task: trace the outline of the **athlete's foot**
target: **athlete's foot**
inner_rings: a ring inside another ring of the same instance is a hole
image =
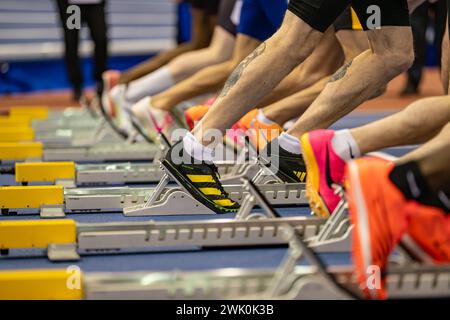
[[[341,185],[345,167],[345,161],[338,156],[335,152],[331,142],[335,132],[331,130],[317,130],[304,134],[300,139],[304,158],[307,169],[308,175],[306,182],[306,188],[307,196],[309,200],[311,208],[316,215],[322,217],[329,217],[334,211],[341,199],[336,193],[333,185]]]
[[[193,197],[208,208],[218,214],[229,213],[236,213],[239,209],[239,204],[232,200],[223,188],[219,180],[217,167],[213,163],[201,162],[195,160],[184,150],[182,140],[173,146],[167,153],[165,158],[161,163],[173,176],[178,183]]]
[[[111,95],[111,90],[119,83],[120,73],[119,71],[114,70],[110,70],[108,71],[107,71],[102,74],[103,84],[102,97],[101,97],[103,105],[107,108],[107,112],[113,117],[115,116],[115,109],[114,102]]]
[[[195,127],[195,124],[203,118],[203,117],[208,111],[210,107],[210,106],[206,104],[204,105],[199,105],[188,108],[184,113],[185,119],[188,126],[188,129],[191,130]]]
[[[149,139],[156,141],[158,134],[162,133],[169,139],[171,139],[172,132],[182,126],[177,122],[175,113],[155,108],[151,106],[151,100],[150,96],[145,98],[140,100],[139,102],[132,106],[131,111],[133,119],[137,120],[136,126],[137,125],[144,129],[145,133]]]
[[[249,112],[236,123],[236,127],[246,134],[249,138],[252,144],[259,150],[263,150],[269,142],[280,135],[283,131],[282,127],[275,123],[267,124],[262,122],[257,119],[258,112],[257,108]]]
[[[288,151],[279,146],[278,139],[272,140],[260,154],[259,158],[260,162],[264,165],[283,182],[290,183],[298,183],[305,182],[307,178],[307,170],[303,158],[301,154],[295,154]]]
[[[408,205],[407,200],[395,185],[391,182],[389,175],[395,165],[391,162],[376,158],[363,158],[348,162],[345,171],[345,183],[351,221],[354,226],[352,249],[355,270],[360,286],[367,298],[376,299],[382,299],[386,298],[385,278],[387,261],[392,251],[408,229],[409,213],[405,209]]]

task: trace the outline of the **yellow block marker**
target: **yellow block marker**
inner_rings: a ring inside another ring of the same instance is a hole
[[[29,186],[25,187],[19,186],[13,186],[11,187],[0,187],[0,208],[5,208],[9,209],[14,208],[39,208],[45,205],[62,205],[64,202],[64,188],[61,186]]]
[[[64,219],[58,220],[0,220],[0,249],[23,249],[40,248],[45,249],[51,244],[55,244],[59,245],[66,244],[72,244],[76,243],[76,224],[74,220]]]
[[[15,143],[11,143],[0,143],[0,160],[25,160],[29,158],[42,158],[43,152],[43,144],[40,142]]]
[[[16,163],[15,168],[15,172],[16,182],[31,182],[46,181],[53,182],[59,179],[66,179],[75,180],[76,168],[74,162],[26,162],[24,163]]]
[[[0,271],[0,300],[48,300],[52,299],[65,300],[73,300],[82,299],[84,295],[83,274],[77,269],[50,269],[46,270],[26,270]]]
[[[21,116],[25,115],[26,116],[30,116],[32,119],[37,120],[43,120],[48,118],[49,110],[49,108],[44,106],[14,106],[16,107],[11,107],[9,113],[12,116],[17,116],[17,115]]]
[[[0,142],[14,142],[29,141],[33,141],[35,137],[34,131],[31,127],[25,127],[21,126],[23,127],[11,127],[3,128],[5,127],[0,127]]]
[[[19,116],[15,117],[5,116],[0,116],[0,128],[9,128],[26,127],[30,127],[31,121],[29,117],[23,117]]]

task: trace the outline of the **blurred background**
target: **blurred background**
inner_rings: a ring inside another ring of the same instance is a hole
[[[0,107],[22,104],[38,104],[66,106],[70,103],[69,83],[63,57],[64,47],[63,33],[58,14],[57,0],[0,0]],[[109,58],[107,63],[108,69],[124,70],[142,61],[160,51],[190,39],[190,14],[189,5],[172,0],[106,0],[105,8],[109,42],[108,46]],[[412,16],[415,35],[420,47],[416,47],[416,52],[420,52],[420,60],[415,70],[408,75],[403,75],[392,82],[386,95],[379,100],[368,102],[367,106],[375,105],[379,108],[391,108],[408,103],[420,96],[435,95],[441,92],[439,81],[439,50],[435,44],[436,37],[440,37],[438,13],[443,9],[438,5],[446,1],[441,0],[436,4],[419,7],[416,11],[416,17]],[[80,52],[85,86],[92,88],[95,84],[92,75],[92,43],[88,29],[84,24],[80,34]],[[410,80],[417,74],[417,68],[424,70],[419,79]]]

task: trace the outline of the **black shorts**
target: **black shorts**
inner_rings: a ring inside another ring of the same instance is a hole
[[[372,29],[369,23],[373,21],[372,17],[373,12],[367,13],[368,7],[374,5],[380,7],[380,26],[410,26],[409,13],[407,0],[291,0],[289,4],[289,11],[296,15],[314,29],[321,32],[325,32],[348,7],[350,5],[352,6],[361,23],[364,30]]]
[[[209,15],[217,15],[219,11],[219,8],[221,0],[190,0],[187,2],[191,3],[192,6],[197,9],[203,10]]]
[[[233,23],[232,18],[232,16],[236,3],[237,0],[223,0],[220,6],[219,10],[218,25],[233,35],[236,35],[237,30],[237,26]]]
[[[350,30],[359,31],[363,30],[363,27],[355,11],[349,6],[349,7],[345,9],[343,13],[337,18],[333,24],[336,31],[345,30]]]

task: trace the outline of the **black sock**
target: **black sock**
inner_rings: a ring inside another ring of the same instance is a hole
[[[423,176],[416,161],[412,161],[407,163],[396,166],[389,175],[390,179],[398,188],[402,192],[406,199],[414,200],[428,206],[433,206],[441,209],[447,212],[448,210],[440,199],[438,193],[431,191],[426,180]]]

